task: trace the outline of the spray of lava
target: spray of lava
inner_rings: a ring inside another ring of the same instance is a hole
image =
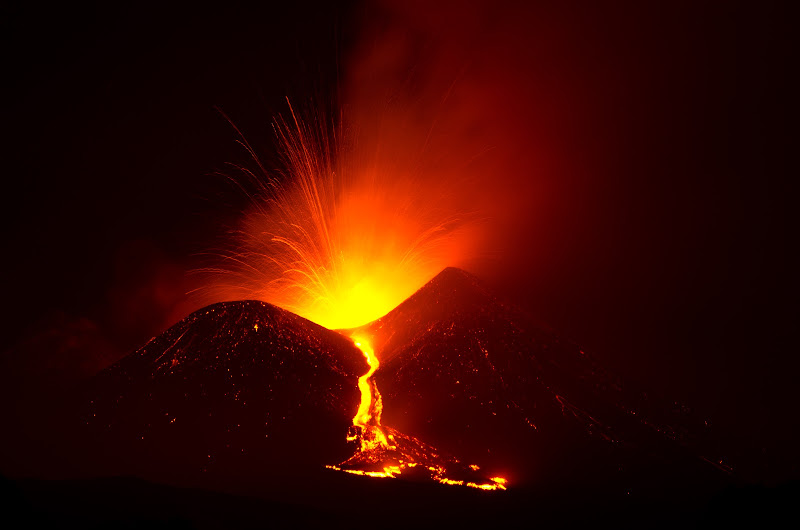
[[[330,329],[353,328],[383,316],[447,266],[461,264],[474,246],[475,215],[452,203],[453,191],[441,188],[421,169],[382,155],[380,145],[344,127],[343,122],[329,123],[322,112],[301,118],[289,104],[291,120],[277,119],[274,126],[283,154],[285,171],[271,174],[242,135],[240,141],[255,162],[255,168],[236,167],[253,186],[252,205],[232,238],[233,246],[221,252],[222,261],[206,271],[213,273],[208,294],[215,300],[258,299],[278,305]]]

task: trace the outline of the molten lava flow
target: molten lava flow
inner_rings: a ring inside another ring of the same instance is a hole
[[[382,410],[382,404],[381,397],[376,384],[371,378],[379,366],[379,362],[367,340],[353,336],[354,344],[363,352],[369,366],[369,371],[358,379],[358,385],[361,395],[361,401],[357,412],[353,419],[354,432],[347,437],[349,441],[360,440],[362,452],[376,449],[380,447],[389,447],[389,443],[380,423],[380,418]]]
[[[486,490],[505,490],[506,479],[499,477],[487,478],[476,473],[481,469],[476,465],[465,466],[455,458],[444,456],[434,448],[412,437],[381,425],[382,400],[376,384],[372,377],[379,366],[379,361],[367,339],[361,336],[353,335],[354,344],[363,352],[370,369],[357,380],[362,399],[353,420],[352,432],[348,434],[347,441],[359,441],[359,451],[352,457],[338,466],[328,465],[329,469],[376,478],[394,478],[409,470],[426,472],[431,479],[446,485],[454,485]],[[451,478],[451,472],[455,472],[458,478]]]

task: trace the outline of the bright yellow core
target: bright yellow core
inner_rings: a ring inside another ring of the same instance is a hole
[[[385,315],[411,295],[431,278],[437,271],[420,267],[409,270],[397,271],[373,266],[371,271],[361,271],[351,265],[347,271],[324,272],[315,277],[298,301],[291,303],[288,299],[283,305],[306,318],[329,329],[351,329],[368,323]]]
[[[382,400],[376,384],[370,379],[379,366],[379,362],[372,348],[364,338],[353,336],[354,344],[363,352],[369,366],[369,371],[358,379],[358,385],[361,395],[361,401],[357,412],[353,419],[353,425],[361,428],[361,434],[360,438],[362,451],[382,446],[387,447],[388,441],[381,425]]]

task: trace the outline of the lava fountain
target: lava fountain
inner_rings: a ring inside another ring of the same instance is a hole
[[[302,118],[289,103],[290,121],[277,117],[274,126],[283,156],[284,170],[271,174],[242,135],[240,141],[255,162],[254,168],[236,166],[244,178],[235,179],[240,185],[253,184],[252,203],[231,240],[234,244],[220,253],[221,261],[205,271],[213,273],[208,292],[213,300],[259,299],[278,305],[330,329],[352,329],[383,316],[447,266],[462,264],[475,248],[478,214],[454,203],[454,192],[439,185],[420,165],[392,156],[388,160],[380,143],[353,130],[358,127],[344,125],[345,118],[332,124],[319,112]]]

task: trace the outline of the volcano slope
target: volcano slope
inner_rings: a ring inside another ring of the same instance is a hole
[[[420,439],[509,480],[510,484],[549,487],[557,486],[611,489],[622,495],[639,493],[650,495],[666,490],[715,489],[727,481],[727,471],[721,469],[711,447],[703,440],[703,424],[675,402],[659,400],[625,386],[576,345],[564,339],[517,308],[500,300],[476,278],[460,269],[447,268],[387,315],[355,331],[371,338],[381,366],[374,376],[383,398],[383,424]]]
[[[88,474],[96,476],[133,475],[162,482],[192,485],[213,485],[218,489],[243,489],[248,484],[302,475],[349,456],[353,451],[344,438],[360,399],[356,379],[367,367],[362,354],[347,338],[270,304],[254,301],[218,303],[192,314],[93,379],[85,391],[81,441],[88,452],[86,458]]]

